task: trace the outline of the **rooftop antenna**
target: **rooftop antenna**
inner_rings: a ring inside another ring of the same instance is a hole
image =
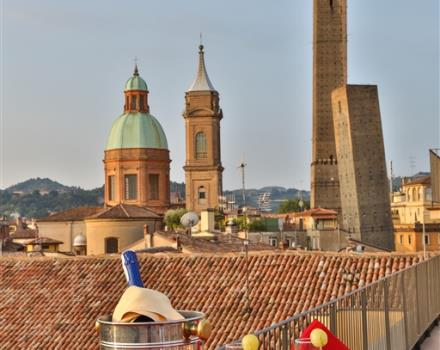
[[[243,153],[241,162],[238,168],[240,168],[241,172],[242,182],[242,194],[243,208],[245,208],[246,204],[245,185],[245,168],[247,165],[245,162],[244,158],[244,154]]]
[[[394,178],[393,169],[393,163],[391,159],[390,164],[390,192],[392,195],[393,191],[393,176]]]
[[[199,45],[203,45],[202,34],[202,32],[200,32],[199,35]]]
[[[411,171],[411,177],[415,175],[415,171],[416,163],[415,158],[414,156],[410,156],[409,159],[409,163]]]

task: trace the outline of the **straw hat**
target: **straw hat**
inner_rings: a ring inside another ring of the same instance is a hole
[[[173,308],[167,296],[155,290],[148,289],[135,286],[129,286],[124,292],[119,301],[113,313],[113,322],[132,322],[140,316],[146,316],[157,322],[158,321],[181,320],[185,318]]]

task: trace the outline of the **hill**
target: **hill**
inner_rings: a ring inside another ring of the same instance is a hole
[[[78,187],[66,186],[56,181],[46,178],[36,178],[27,180],[0,191],[0,215],[19,215],[29,218],[39,218],[47,216],[51,213],[61,211],[69,208],[81,206],[99,206],[103,204],[104,190],[104,186],[89,190],[85,190]],[[246,190],[246,200],[248,206],[258,207],[258,198],[261,193],[270,193],[270,199],[269,206],[275,212],[283,200],[303,197],[304,201],[309,199],[309,192],[305,191],[300,191],[296,189],[277,186],[267,186],[260,189],[250,189]],[[185,197],[185,183],[170,182],[170,188],[171,192],[178,192],[181,199]],[[234,197],[238,206],[242,205],[242,193],[240,189],[225,192],[225,196]]]
[[[32,178],[30,179],[12,186],[6,188],[6,191],[13,193],[22,194],[29,194],[36,190],[37,190],[42,194],[48,193],[52,191],[56,191],[60,193],[63,193],[74,190],[78,188],[66,186],[59,183],[59,182],[52,180],[48,178]]]

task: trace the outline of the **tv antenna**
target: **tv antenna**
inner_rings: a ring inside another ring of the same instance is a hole
[[[243,208],[245,208],[246,204],[245,185],[245,167],[248,165],[245,163],[244,156],[243,154],[241,162],[238,168],[240,168],[241,172],[242,182],[242,194]]]

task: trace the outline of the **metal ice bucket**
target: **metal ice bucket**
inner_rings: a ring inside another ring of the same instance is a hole
[[[101,317],[97,320],[96,325],[100,338],[100,350],[153,349],[180,350],[198,350],[203,349],[202,340],[208,337],[211,329],[209,324],[205,319],[205,314],[194,311],[178,311],[186,319],[177,321],[147,322],[136,322],[132,323],[116,322],[112,322],[112,316],[108,315]]]

